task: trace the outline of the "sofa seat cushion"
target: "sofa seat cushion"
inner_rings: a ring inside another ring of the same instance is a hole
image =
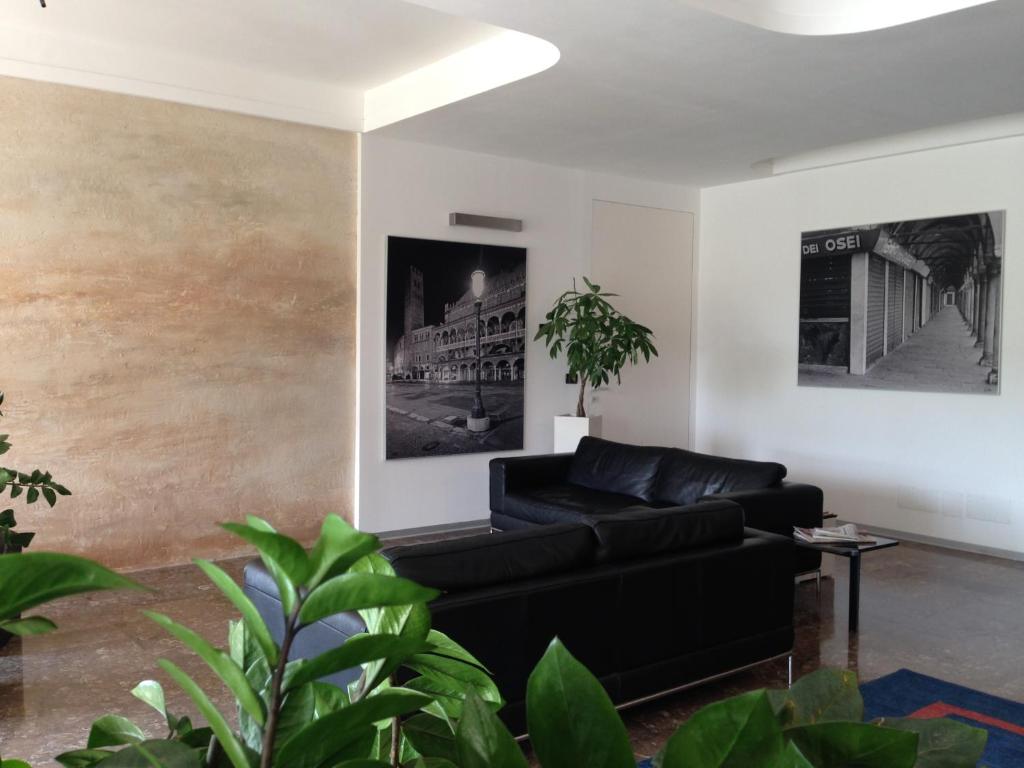
[[[519,581],[534,577],[556,574],[590,565],[594,561],[596,541],[590,527],[581,524],[542,525],[509,532],[488,533],[433,542],[394,547],[383,550],[382,555],[389,560],[397,575],[413,580],[420,584],[451,593]]]
[[[631,496],[648,502],[654,499],[653,490],[661,459],[667,449],[623,444],[592,437],[582,437],[571,461],[567,478],[569,483],[597,491],[601,491]]]
[[[660,464],[653,490],[653,498],[660,502],[683,506],[692,504],[706,496],[726,492],[761,489],[778,485],[786,475],[786,466],[772,462],[763,462],[726,458],[677,449],[667,449]]]
[[[631,496],[594,490],[566,483],[545,486],[507,495],[504,504],[504,514],[535,524],[574,523],[584,522],[585,515],[605,515],[618,513],[625,509],[641,506],[649,506],[641,499]]]
[[[683,507],[632,509],[613,515],[592,517],[588,521],[598,541],[597,558],[599,562],[616,561],[702,547],[740,542],[744,536],[744,513],[741,505],[728,501],[710,501]]]

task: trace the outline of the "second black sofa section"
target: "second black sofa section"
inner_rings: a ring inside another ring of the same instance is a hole
[[[588,523],[558,524],[393,548],[383,551],[398,574],[443,591],[430,605],[433,626],[458,641],[490,669],[507,703],[501,716],[515,733],[525,732],[525,694],[529,674],[555,635],[598,677],[616,704],[625,704],[788,653],[793,645],[793,540],[743,527],[743,509],[726,500],[679,509],[639,510]],[[301,630],[291,658],[309,658],[339,645],[365,628],[357,613],[332,616]],[[257,560],[245,568],[245,590],[280,641],[280,603],[273,580]],[[344,685],[359,673],[357,669],[334,676],[331,681]]]
[[[822,526],[823,494],[817,486],[785,482],[786,467],[778,463],[741,460],[698,453],[681,449],[630,445],[584,436],[575,453],[493,459],[490,463],[490,503],[492,528],[505,531],[538,525],[608,519],[630,512],[689,506],[702,501],[731,500],[743,507],[746,526],[790,537],[794,526],[811,527]],[[821,554],[807,549],[796,552],[795,572],[811,571],[820,566]]]

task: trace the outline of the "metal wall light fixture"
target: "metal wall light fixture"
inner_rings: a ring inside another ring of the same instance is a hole
[[[523,231],[523,221],[519,219],[497,217],[457,212],[451,212],[449,216],[449,226],[465,226],[519,232]]]

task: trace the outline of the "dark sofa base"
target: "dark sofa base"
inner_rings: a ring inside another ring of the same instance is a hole
[[[738,539],[646,556],[606,561],[443,594],[431,603],[432,625],[464,646],[490,670],[507,703],[500,716],[515,734],[526,731],[525,704],[528,677],[554,637],[559,637],[572,654],[602,682],[615,705],[628,705],[789,653],[793,645],[793,540],[750,529],[738,529]],[[302,629],[290,658],[308,658],[336,647],[365,629],[357,614],[347,613],[329,617]],[[257,562],[245,568],[245,590],[280,642],[281,609],[273,580]],[[385,551],[399,575],[405,575],[410,563],[422,569],[423,563],[405,548]],[[517,534],[481,534],[479,548],[487,551],[507,535],[515,548],[531,537]],[[465,560],[465,540],[446,541],[452,557]],[[328,679],[345,685],[358,671],[354,669]],[[549,526],[528,526],[540,540],[547,541]],[[720,510],[723,520],[734,514],[729,503]],[[419,545],[424,557],[438,557],[438,553]],[[595,552],[601,552],[596,540],[610,532],[595,531]]]

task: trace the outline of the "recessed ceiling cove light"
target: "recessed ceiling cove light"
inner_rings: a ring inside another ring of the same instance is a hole
[[[995,0],[685,0],[691,5],[716,14],[776,32],[804,35],[834,35],[858,33],[900,25],[988,3]]]

